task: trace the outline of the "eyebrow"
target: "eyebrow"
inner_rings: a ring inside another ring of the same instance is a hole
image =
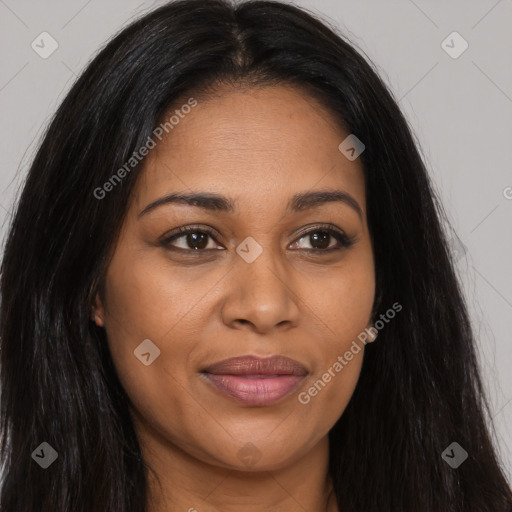
[[[163,205],[174,203],[198,207],[209,211],[228,212],[232,213],[236,211],[235,203],[227,197],[216,193],[172,193],[162,197],[150,203],[138,214],[138,218],[150,212]],[[321,190],[299,193],[294,195],[288,203],[286,208],[287,212],[297,212],[315,208],[327,203],[334,202],[340,202],[345,204],[354,209],[362,221],[363,217],[361,207],[355,199],[347,192],[340,190]]]

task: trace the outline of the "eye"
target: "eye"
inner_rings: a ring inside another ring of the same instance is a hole
[[[354,240],[337,228],[333,227],[330,225],[325,225],[321,226],[316,226],[313,228],[301,233],[296,241],[291,245],[296,246],[302,241],[310,242],[312,248],[304,247],[298,247],[299,250],[303,250],[315,252],[329,252],[339,250],[342,248],[347,248],[354,244]]]
[[[216,244],[210,244],[209,248],[209,239],[214,240],[214,232],[208,228],[202,227],[186,226],[188,227],[181,227],[174,231],[174,234],[163,239],[160,244],[170,249],[175,249],[179,251],[203,251],[207,250],[218,249]],[[180,241],[181,247],[174,242]]]
[[[354,244],[354,239],[350,237],[334,226],[328,224],[326,225],[318,225],[308,230],[304,230],[299,234],[299,238],[289,246],[295,249],[318,253],[327,253],[349,247]],[[224,248],[215,243],[215,232],[207,227],[187,226],[178,228],[169,236],[165,237],[159,244],[171,250],[190,252],[201,252]],[[298,246],[303,241],[311,243],[311,248]]]

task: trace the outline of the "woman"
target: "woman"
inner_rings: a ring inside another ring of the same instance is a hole
[[[441,223],[445,219],[404,117],[376,73],[345,40],[303,10],[276,2],[256,1],[233,6],[224,0],[189,0],[167,4],[124,29],[93,60],[60,106],[34,159],[10,228],[2,266],[1,446],[4,474],[0,497],[1,511],[263,511],[267,510],[349,512],[511,511],[512,498],[485,421],[487,410],[468,313],[451,263]]]

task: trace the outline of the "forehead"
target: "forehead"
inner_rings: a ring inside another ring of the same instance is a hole
[[[174,115],[172,129],[168,126],[168,130],[148,155],[136,189],[137,204],[141,204],[154,199],[159,194],[186,189],[216,192],[253,201],[269,203],[282,200],[282,194],[291,195],[308,189],[341,187],[357,198],[364,209],[364,175],[359,160],[349,161],[338,149],[339,144],[349,135],[332,113],[315,99],[299,88],[286,86],[271,87],[239,89],[224,87],[206,98],[197,97],[197,106],[181,110],[180,106],[187,104],[188,97],[175,104],[164,117],[164,122]]]

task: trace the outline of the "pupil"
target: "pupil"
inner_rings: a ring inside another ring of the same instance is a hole
[[[323,249],[328,248],[329,244],[329,239],[330,235],[328,233],[324,232],[317,232],[310,235],[311,239],[312,246],[318,248]],[[320,245],[315,246],[315,242],[320,242]]]
[[[187,242],[191,248],[196,249],[198,250],[203,249],[207,246],[207,235],[203,233],[189,233],[187,236]],[[199,240],[199,246],[196,246],[196,245]],[[203,242],[202,244],[200,243]]]

